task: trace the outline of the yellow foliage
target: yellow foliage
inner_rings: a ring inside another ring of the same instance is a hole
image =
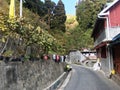
[[[42,30],[39,26],[35,29],[39,32],[37,33],[42,33]]]
[[[7,28],[6,24],[5,23],[6,21],[3,13],[0,13],[0,29],[1,31],[5,31]]]
[[[6,50],[8,51],[4,52],[5,53],[2,55],[7,56],[9,57],[12,56],[13,52],[12,50]]]
[[[2,42],[5,43],[5,38],[2,38]]]
[[[78,23],[75,16],[71,15],[67,15],[66,25],[66,29],[69,30],[75,28],[78,24]]]

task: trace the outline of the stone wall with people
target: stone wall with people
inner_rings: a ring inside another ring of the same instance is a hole
[[[31,61],[19,62],[21,61],[13,62],[9,62],[5,63],[4,61],[0,61],[0,90],[42,90],[48,86],[53,82],[64,72],[64,68],[65,64],[63,63],[55,63],[55,62],[51,60],[43,61],[45,60],[41,60],[37,61]]]

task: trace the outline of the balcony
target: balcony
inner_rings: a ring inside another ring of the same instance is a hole
[[[110,29],[110,38],[111,40],[117,35],[120,33],[120,27],[113,27],[111,28]]]
[[[113,28],[109,28],[109,32],[106,30],[103,31],[96,40],[94,44],[94,46],[96,46],[102,42],[109,41],[111,41],[114,37],[120,33],[120,27],[111,27]]]
[[[99,36],[94,43],[94,46],[96,46],[102,42],[106,40],[107,40],[105,29]]]

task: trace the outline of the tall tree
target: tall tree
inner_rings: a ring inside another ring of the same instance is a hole
[[[88,29],[93,28],[95,22],[97,17],[97,14],[103,9],[104,5],[106,2],[106,0],[85,0],[81,2],[77,7],[76,12],[77,20],[81,28],[85,31]]]
[[[24,0],[24,1],[23,5],[35,13],[36,13],[41,16],[44,16],[45,15],[44,6],[43,2],[40,0]]]
[[[50,0],[45,0],[44,7],[45,5],[45,9],[43,10],[45,10],[45,14],[44,19],[49,26],[50,26],[53,15],[53,10],[56,4]]]
[[[62,1],[63,0],[59,0],[56,7],[55,8],[53,12],[53,17],[52,21],[51,28],[56,28],[62,30],[64,33],[65,31],[65,25],[66,17],[66,13],[64,5]]]

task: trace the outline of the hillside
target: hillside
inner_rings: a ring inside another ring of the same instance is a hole
[[[19,1],[15,1],[15,11],[16,17],[13,21],[9,19],[9,1],[7,0],[2,0],[4,1],[0,1],[1,2],[0,5],[1,5],[0,10],[0,38],[0,54],[6,56],[20,56],[22,55],[34,57],[41,57],[42,54],[52,52],[59,52],[59,46],[55,38],[47,31],[49,27],[40,16],[35,13],[34,13],[28,9],[23,7],[23,17],[21,20],[19,17]],[[32,52],[33,51],[35,52]]]
[[[14,52],[18,52],[19,55],[19,52],[23,52],[25,53],[26,48],[29,46],[31,47],[31,50],[34,50],[34,54],[32,51],[30,55],[34,56],[38,56],[44,53],[50,53],[66,54],[69,50],[74,49],[80,49],[83,47],[92,47],[91,45],[87,45],[91,43],[91,39],[88,38],[90,38],[91,30],[86,32],[83,32],[78,23],[76,20],[76,16],[71,15],[67,15],[67,19],[65,24],[66,26],[66,32],[64,32],[59,28],[54,29],[50,29],[49,24],[48,26],[43,18],[45,18],[38,15],[38,14],[31,11],[30,9],[23,7],[23,17],[21,21],[19,18],[19,1],[16,1],[16,19],[17,21],[15,23],[11,24],[11,22],[8,22],[9,6],[9,1],[7,0],[2,1],[0,0],[1,3],[0,4],[1,5],[0,10],[0,25],[3,28],[0,27],[1,30],[4,29],[7,31],[2,31],[3,35],[0,41],[5,41],[1,43],[6,43],[7,45],[7,40],[10,36],[10,38],[14,38],[18,39],[15,41],[19,41],[19,39],[21,39],[25,42],[22,42],[22,46],[15,46],[20,48],[15,50],[21,50],[19,51],[11,50],[11,47],[5,49],[7,49],[5,55],[11,52],[13,52],[13,55],[15,54]],[[25,48],[24,50],[22,50],[23,46]],[[3,48],[0,48],[0,49],[1,50]],[[4,46],[0,46],[2,47]],[[5,22],[2,22],[3,21]]]
[[[67,15],[66,25],[66,29],[69,30],[74,29],[78,24],[78,22],[76,20],[76,16],[71,15]]]

